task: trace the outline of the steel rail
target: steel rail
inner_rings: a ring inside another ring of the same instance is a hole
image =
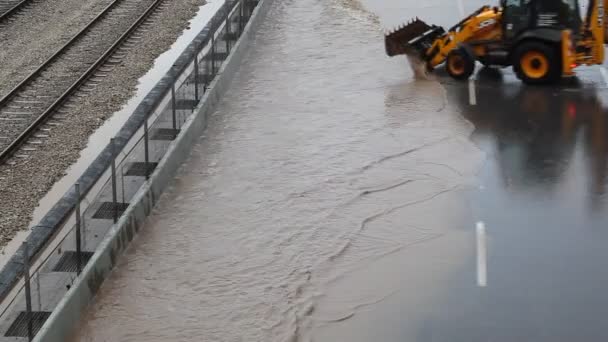
[[[0,13],[0,22],[4,21],[6,19],[16,13],[23,7],[28,3],[32,1],[30,0],[21,0],[6,11],[2,13]]]

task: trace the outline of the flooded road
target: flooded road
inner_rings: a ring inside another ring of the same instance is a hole
[[[362,4],[378,17],[351,0],[277,1],[224,101],[210,120],[209,127],[177,179],[107,281],[76,334],[74,341],[468,341],[606,341],[608,334],[603,324],[608,313],[608,274],[603,269],[608,239],[605,188],[607,153],[604,85],[597,69],[584,71],[579,82],[569,82],[554,88],[523,88],[507,69],[501,75],[484,69],[476,77],[476,104],[471,106],[468,85],[449,80],[440,70],[429,80],[415,79],[404,58],[385,58],[381,29],[417,15],[442,26],[455,23],[461,10],[469,12],[481,5],[474,0],[461,7],[456,1],[440,0],[430,2],[370,0]],[[486,282],[479,281],[476,223],[484,222]]]

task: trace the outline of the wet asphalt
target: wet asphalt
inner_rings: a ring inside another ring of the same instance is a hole
[[[608,260],[608,213],[606,205],[606,184],[608,152],[605,85],[599,75],[584,70],[577,79],[567,80],[555,87],[530,87],[519,84],[508,70],[481,69],[476,76],[476,105],[471,105],[468,86],[443,79],[449,98],[460,107],[462,116],[475,126],[470,138],[485,154],[487,159],[480,171],[477,188],[469,197],[475,220],[485,224],[487,244],[486,262],[487,282],[483,288],[474,282],[480,269],[472,259],[451,282],[450,290],[435,312],[426,319],[417,341],[605,341],[608,337],[606,322],[608,318],[608,274],[604,266]]]
[[[485,155],[485,160],[477,175],[475,189],[465,196],[471,207],[471,235],[475,235],[475,224],[481,222],[485,227],[485,253],[476,246],[476,252],[448,279],[441,299],[423,310],[428,312],[412,334],[409,324],[390,333],[383,329],[370,328],[388,341],[408,340],[424,342],[549,341],[606,341],[608,337],[608,273],[605,266],[608,261],[608,218],[606,188],[608,153],[608,88],[599,66],[579,68],[576,78],[567,79],[555,86],[536,87],[521,85],[510,69],[484,68],[478,65],[474,85],[475,99],[472,103],[470,84],[451,80],[441,67],[434,72],[435,79],[445,87],[448,101],[457,107],[460,115],[475,126],[469,138]],[[448,21],[444,8],[459,8],[457,1],[439,1],[437,5],[402,4],[402,13],[419,10],[440,23]],[[387,24],[395,21],[396,3],[390,11],[383,11],[384,4],[370,0],[368,6],[377,11]],[[480,252],[484,260],[486,277],[480,285],[478,259]],[[409,318],[407,313],[402,313],[405,322]],[[368,340],[373,333],[366,334]]]

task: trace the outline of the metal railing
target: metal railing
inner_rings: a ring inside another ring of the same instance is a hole
[[[76,203],[60,221],[60,226],[50,227],[53,231],[53,236],[38,253],[31,253],[32,249],[26,241],[14,257],[22,261],[22,273],[0,303],[0,341],[9,337],[27,338],[31,341],[55,307],[77,279],[90,258],[111,228],[119,219],[137,192],[147,181],[163,158],[184,125],[194,112],[204,95],[208,91],[223,62],[242,33],[256,5],[258,0],[228,0],[222,7],[224,16],[210,31],[208,38],[202,41],[191,58],[178,73],[172,84],[168,84],[148,112],[140,127],[136,130],[127,143],[120,147],[113,138],[111,142],[112,159],[109,167],[95,180],[94,185],[83,190],[80,184],[75,184],[73,190],[77,199]]]

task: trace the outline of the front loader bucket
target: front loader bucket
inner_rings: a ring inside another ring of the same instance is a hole
[[[437,38],[445,34],[445,30],[441,27],[433,25],[429,25],[417,18],[407,24],[400,27],[390,32],[385,35],[385,45],[387,56],[394,56],[404,54],[412,55],[413,54],[427,61],[426,52]]]

